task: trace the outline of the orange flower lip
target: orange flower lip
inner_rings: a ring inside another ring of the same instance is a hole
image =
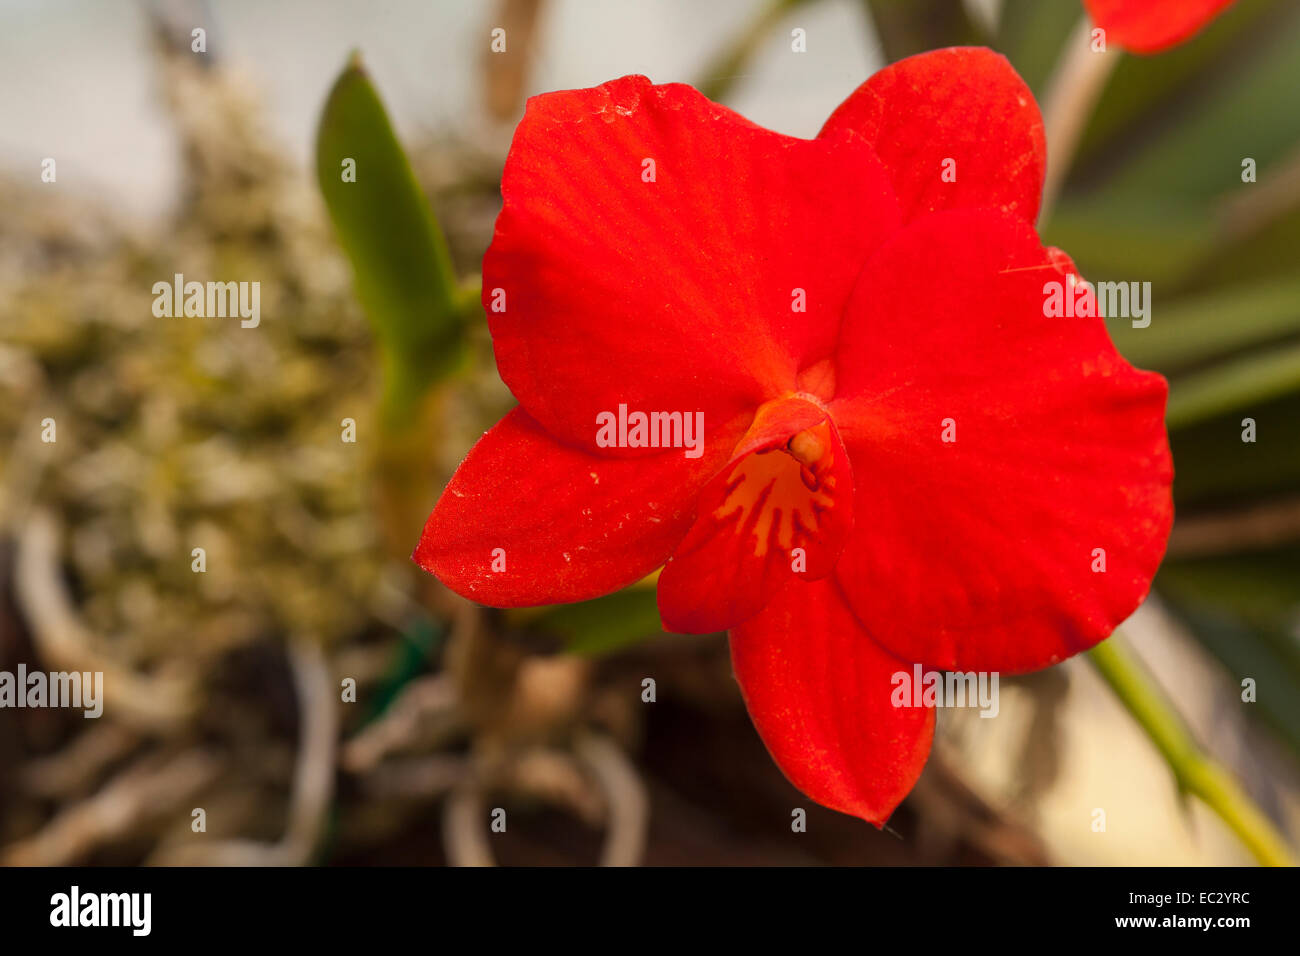
[[[815,580],[832,572],[853,526],[853,481],[848,459],[828,412],[817,403],[798,396],[786,396],[762,404],[728,462],[702,491],[694,525],[660,576],[660,610],[668,628],[696,633],[722,629],[756,614],[773,591],[796,579]]]
[[[762,557],[773,547],[786,557],[795,546],[810,544],[817,535],[826,513],[836,507],[836,477],[831,471],[835,456],[830,450],[829,421],[794,435],[780,450],[788,454],[778,454],[776,448],[759,450],[734,463],[726,480],[726,492],[721,505],[711,513],[719,523],[736,522],[735,534],[749,533],[753,539],[753,554]]]

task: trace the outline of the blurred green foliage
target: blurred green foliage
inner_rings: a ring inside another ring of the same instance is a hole
[[[655,588],[634,586],[608,596],[583,603],[559,606],[548,610],[535,621],[532,626],[564,638],[566,650],[575,653],[597,656],[613,652],[662,632]]]

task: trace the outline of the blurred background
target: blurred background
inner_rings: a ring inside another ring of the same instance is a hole
[[[760,124],[808,137],[871,72],[907,54],[975,42],[1004,51],[1044,104],[1084,18],[1079,0],[493,0],[134,2],[0,0],[0,669],[103,671],[106,709],[98,721],[68,709],[0,709],[0,864],[542,864],[1239,864],[1253,858],[1216,816],[1180,792],[1168,763],[1085,658],[1003,684],[998,717],[944,710],[928,769],[884,832],[814,805],[785,782],[747,720],[722,636],[661,635],[651,582],[588,604],[507,613],[475,607],[448,593],[406,558],[446,479],[477,437],[513,404],[496,374],[475,283],[499,204],[500,169],[526,95],[643,72],[656,82],[690,81]],[[1077,150],[1041,232],[1094,279],[1153,283],[1151,327],[1113,322],[1113,336],[1130,361],[1168,375],[1178,518],[1155,594],[1122,629],[1152,685],[1183,716],[1190,734],[1294,844],[1300,803],[1300,2],[1241,0],[1189,42],[1155,58],[1116,52],[1097,100],[1076,119]],[[261,322],[154,317],[152,284],[186,279],[261,282]],[[334,192],[339,141],[367,151],[363,169],[386,168],[387,191]],[[397,248],[427,252],[426,268],[403,261]],[[791,832],[792,809],[807,809],[807,832]],[[506,51],[489,51],[495,27],[506,29]],[[792,30],[805,30],[807,53],[791,50]],[[496,807],[506,811],[505,833],[489,828]]]

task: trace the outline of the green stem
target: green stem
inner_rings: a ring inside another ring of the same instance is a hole
[[[1242,841],[1261,864],[1272,866],[1295,866],[1296,861],[1284,838],[1228,772],[1200,750],[1188,729],[1132,651],[1117,633],[1089,652],[1089,659],[1133,717],[1142,727],[1169,765],[1181,791],[1195,795],[1214,811]]]

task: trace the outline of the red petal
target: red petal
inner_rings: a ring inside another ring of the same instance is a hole
[[[800,790],[819,803],[881,826],[914,785],[928,757],[934,726],[934,708],[893,706],[895,673],[909,673],[912,666],[892,656],[868,637],[830,580],[808,583],[794,582],[757,617],[733,630],[730,638],[733,666],[754,725],[782,772]]]
[[[605,594],[638,580],[663,563],[690,526],[699,489],[724,462],[726,454],[689,459],[676,450],[636,459],[613,459],[594,456],[555,441],[521,409],[515,409],[482,437],[456,472],[428,520],[412,558],[457,593],[480,603],[503,607],[579,601]],[[745,425],[740,421],[721,431],[722,440],[734,442]],[[503,557],[505,570],[494,570],[494,560]]]
[[[968,207],[997,207],[1033,223],[1037,216],[1045,172],[1045,142],[1041,115],[1031,92],[1004,56],[987,49],[962,47],[938,50],[906,58],[874,74],[837,108],[818,135],[822,138],[860,139],[872,145],[889,172],[899,202],[908,221],[931,211]],[[944,171],[951,167],[956,181],[944,181]]]
[[[910,225],[867,263],[846,317],[838,369],[839,392],[830,408],[854,463],[856,526],[835,572],[855,611],[874,637],[902,657],[942,668],[1023,671],[1048,666],[1105,638],[1144,599],[1164,550],[1172,519],[1172,468],[1163,420],[1167,386],[1160,376],[1135,370],[1115,351],[1101,318],[1045,317],[1045,283],[1062,281],[1074,267],[1058,250],[1043,250],[1030,226],[989,210],[939,213]],[[956,442],[943,442],[945,419],[954,420]],[[1095,549],[1105,550],[1105,572],[1094,572]]]
[[[1107,42],[1136,53],[1155,53],[1188,39],[1234,0],[1084,0],[1085,6],[1094,23],[1105,30]]]
[[[624,404],[641,411],[703,411],[707,430],[767,400],[794,391],[797,371],[832,352],[844,303],[865,258],[899,223],[887,176],[868,147],[793,139],[757,127],[684,85],[655,86],[635,75],[592,88],[531,98],[507,159],[502,186],[504,206],[484,263],[483,293],[500,373],[522,405],[554,435],[593,448],[596,415]],[[642,181],[645,159],[654,160],[655,182]],[[498,289],[505,290],[505,312],[492,310]],[[801,297],[807,311],[793,311]]]
[[[831,574],[852,525],[853,483],[847,455],[824,408],[796,397],[764,404],[727,467],[715,476],[700,496],[695,523],[665,567],[659,581],[659,604],[665,630],[703,634],[728,628],[757,614],[774,594],[795,578],[815,579]]]

